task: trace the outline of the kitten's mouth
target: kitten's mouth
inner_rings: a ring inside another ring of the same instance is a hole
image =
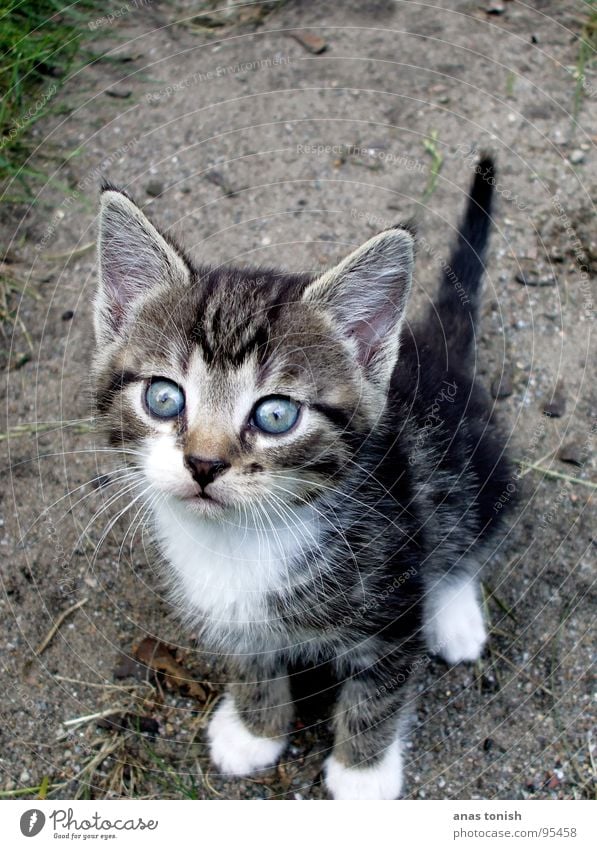
[[[203,491],[184,497],[183,500],[190,508],[202,512],[217,512],[223,509],[226,505],[218,499]]]
[[[217,504],[221,506],[221,502],[220,502],[209,494],[204,492],[200,492],[193,498],[197,499],[213,503],[213,504]]]

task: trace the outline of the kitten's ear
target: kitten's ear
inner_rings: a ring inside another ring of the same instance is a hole
[[[184,258],[159,232],[139,208],[126,194],[108,188],[102,193],[99,226],[98,252],[99,256],[99,287],[95,307],[95,324],[98,341],[108,341],[121,330],[132,307],[140,296],[155,286],[166,285],[189,278],[189,268]]]
[[[355,356],[369,377],[382,386],[387,386],[398,355],[399,334],[411,285],[414,256],[414,238],[406,229],[397,228],[382,232],[368,241],[339,264],[309,285],[305,291],[303,299],[322,308],[354,347]]]

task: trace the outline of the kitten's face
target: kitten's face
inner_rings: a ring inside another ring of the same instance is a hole
[[[131,201],[119,192],[105,191],[100,228],[100,286],[96,306],[96,389],[98,409],[108,428],[111,443],[139,453],[130,455],[149,494],[174,496],[199,515],[216,517],[231,509],[270,508],[284,515],[285,506],[310,502],[350,472],[355,443],[365,438],[383,409],[389,378],[396,358],[399,326],[410,279],[413,239],[403,230],[385,231],[320,279],[267,271],[195,268],[178,250],[165,240]]]

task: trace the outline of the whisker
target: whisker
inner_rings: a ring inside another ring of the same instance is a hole
[[[105,476],[101,474],[96,477],[86,481],[68,492],[57,499],[45,508],[36,518],[22,536],[19,542],[23,542],[28,534],[32,531],[39,521],[43,520],[49,513],[54,508],[65,499],[70,497],[80,490],[87,486],[92,486],[94,482],[101,480]],[[110,473],[110,481],[106,483],[104,488],[120,483],[128,477],[134,476],[129,467],[122,467],[122,470],[116,470]],[[73,508],[86,499],[98,492],[97,488],[92,488],[88,493],[69,506],[69,510],[64,513],[53,522],[59,523],[66,517]]]
[[[88,530],[97,520],[105,512],[117,501],[125,495],[132,491],[139,486],[139,482],[136,481],[132,483],[128,483],[125,487],[115,494],[111,496],[108,500],[90,519],[79,536],[75,545],[75,549],[79,545]]]
[[[149,485],[132,499],[123,509],[118,512],[116,516],[112,518],[104,530],[96,546],[90,561],[91,566],[95,563],[100,548],[112,529],[122,516],[140,499],[151,489],[151,485]]]

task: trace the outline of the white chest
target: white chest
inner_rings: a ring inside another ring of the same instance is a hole
[[[175,573],[177,598],[184,612],[212,634],[223,634],[239,628],[251,630],[268,625],[267,598],[273,593],[285,596],[297,582],[293,572],[293,563],[303,550],[317,546],[318,528],[317,514],[308,507],[294,513],[292,523],[285,524],[276,516],[247,517],[240,513],[235,517],[215,521],[195,515],[176,499],[167,499],[155,509],[156,530],[161,547]]]

